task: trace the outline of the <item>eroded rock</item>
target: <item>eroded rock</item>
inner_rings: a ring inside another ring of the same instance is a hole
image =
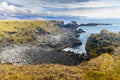
[[[101,54],[102,53],[113,53],[115,48],[120,46],[120,33],[116,33],[108,32],[110,31],[103,29],[105,30],[100,31],[102,32],[98,34],[92,34],[88,39],[86,45],[86,50],[89,55],[91,55],[91,57],[95,57]]]

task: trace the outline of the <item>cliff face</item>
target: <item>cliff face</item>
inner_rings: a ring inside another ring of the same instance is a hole
[[[63,63],[63,59],[59,60],[58,61],[57,52],[53,55],[51,54],[52,52],[54,53],[54,51],[63,49],[63,48],[77,44],[81,44],[81,41],[77,40],[76,36],[75,38],[75,33],[74,31],[60,28],[56,25],[57,23],[58,25],[59,21],[54,22],[54,23],[50,21],[36,21],[32,20],[24,21],[8,21],[4,20],[6,21],[0,21],[0,61],[4,63],[10,63],[29,64],[46,63],[53,63],[54,61],[51,60],[56,60],[55,62],[58,63],[60,63],[59,62],[64,64],[66,63],[70,64],[70,61],[66,59],[71,57],[65,53],[64,53],[60,55],[65,57],[65,55],[68,56]],[[75,56],[77,55],[73,55],[73,57]],[[49,53],[50,53],[49,56],[48,53]],[[74,59],[73,62],[75,61]],[[40,57],[37,57],[38,56]],[[55,58],[52,58],[53,57]],[[50,59],[47,59],[48,58]]]
[[[59,28],[59,27],[50,21],[35,21],[29,20],[31,21],[0,21],[0,46],[5,46],[3,47],[7,46],[15,44],[15,45],[24,44],[24,45],[26,44],[40,46],[49,47],[53,48],[51,47],[57,47],[55,48],[63,46],[65,44],[69,44],[73,41],[77,39],[76,38],[74,32],[70,31],[71,30],[64,29],[64,30]],[[56,22],[58,21],[55,22],[57,23],[60,21]],[[56,46],[57,45],[59,46]]]
[[[96,34],[92,34],[88,39],[86,45],[86,49],[88,54],[92,56],[90,57],[95,57],[101,54],[102,53],[107,53],[105,52],[109,53],[113,53],[115,48],[120,46],[120,33],[113,33],[108,31],[104,29],[100,32],[102,33]]]

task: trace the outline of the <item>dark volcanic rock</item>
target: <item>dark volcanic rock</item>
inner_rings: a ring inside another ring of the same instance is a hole
[[[101,54],[102,53],[107,53],[105,52],[109,53],[113,53],[115,48],[120,46],[120,33],[112,33],[108,31],[105,29],[103,30],[102,30],[100,34],[92,34],[88,39],[86,45],[86,50],[89,55],[91,55],[91,57],[95,57]]]
[[[57,49],[61,49],[67,47],[69,47],[75,45],[81,45],[82,44],[81,41],[76,38],[76,33],[74,31],[66,29],[61,29],[63,30],[60,30],[56,32],[55,32],[51,35],[48,36],[48,40],[49,39],[46,45],[48,45],[53,48]]]
[[[78,26],[77,22],[75,21],[71,21],[71,23],[69,24],[76,26]]]
[[[89,23],[85,24],[80,24],[80,26],[93,26],[104,25],[111,25],[111,24],[99,23]]]
[[[47,63],[51,64],[50,63],[54,64],[55,63],[66,65],[77,65],[81,63],[81,61],[85,60],[80,56],[79,55],[79,54],[70,53],[61,51],[43,51],[40,47],[30,46],[32,47],[28,46],[11,46],[4,48],[1,52],[0,57],[0,61],[3,65],[3,63],[20,64],[36,64]]]
[[[59,21],[55,22],[56,21],[52,22],[55,24],[53,25],[56,25],[62,28],[63,28],[76,29],[78,26],[79,28],[79,26],[76,21],[71,21],[71,23],[66,24],[65,25],[63,21],[61,21],[57,22]]]
[[[79,23],[78,25],[76,21],[71,21],[71,23],[66,24],[65,25],[63,21],[51,21],[56,27],[56,25],[59,26],[61,28],[65,28],[69,30],[74,31],[76,33],[76,37],[79,37],[80,36],[79,33],[84,33],[85,31],[81,29],[79,29],[77,30],[78,26],[79,28]]]
[[[75,33],[85,33],[85,31],[81,29],[79,29],[75,31],[77,32]]]

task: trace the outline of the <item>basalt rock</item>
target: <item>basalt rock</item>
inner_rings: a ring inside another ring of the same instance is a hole
[[[120,33],[114,33],[107,31],[109,30],[104,29],[100,32],[102,33],[97,34],[93,34],[87,39],[86,48],[87,53],[92,57],[95,57],[103,53],[112,53],[110,54],[114,53],[114,50],[115,48],[120,46]]]
[[[113,24],[105,23],[89,23],[85,24],[80,24],[80,26],[93,26],[106,25],[111,25]]]
[[[57,51],[47,51],[43,50],[39,47],[33,46],[21,46],[13,45],[15,46],[11,46],[3,48],[3,49],[0,54],[0,62],[3,64],[7,63],[8,65],[8,63],[11,64],[19,65],[32,64],[39,64],[46,63],[51,64],[51,63],[53,64],[58,63],[56,64],[71,65],[77,65],[81,63],[84,60],[81,55],[80,57],[79,54],[69,53],[71,52]]]

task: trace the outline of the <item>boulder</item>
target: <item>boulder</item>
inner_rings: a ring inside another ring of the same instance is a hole
[[[86,50],[88,54],[92,57],[95,57],[103,53],[113,53],[115,48],[120,46],[120,33],[114,33],[107,31],[109,30],[104,29],[100,32],[102,33],[96,34],[92,34],[90,35],[92,36],[88,37],[86,45]]]
[[[78,29],[77,31],[76,29],[76,33],[84,33],[86,32],[82,29]]]

